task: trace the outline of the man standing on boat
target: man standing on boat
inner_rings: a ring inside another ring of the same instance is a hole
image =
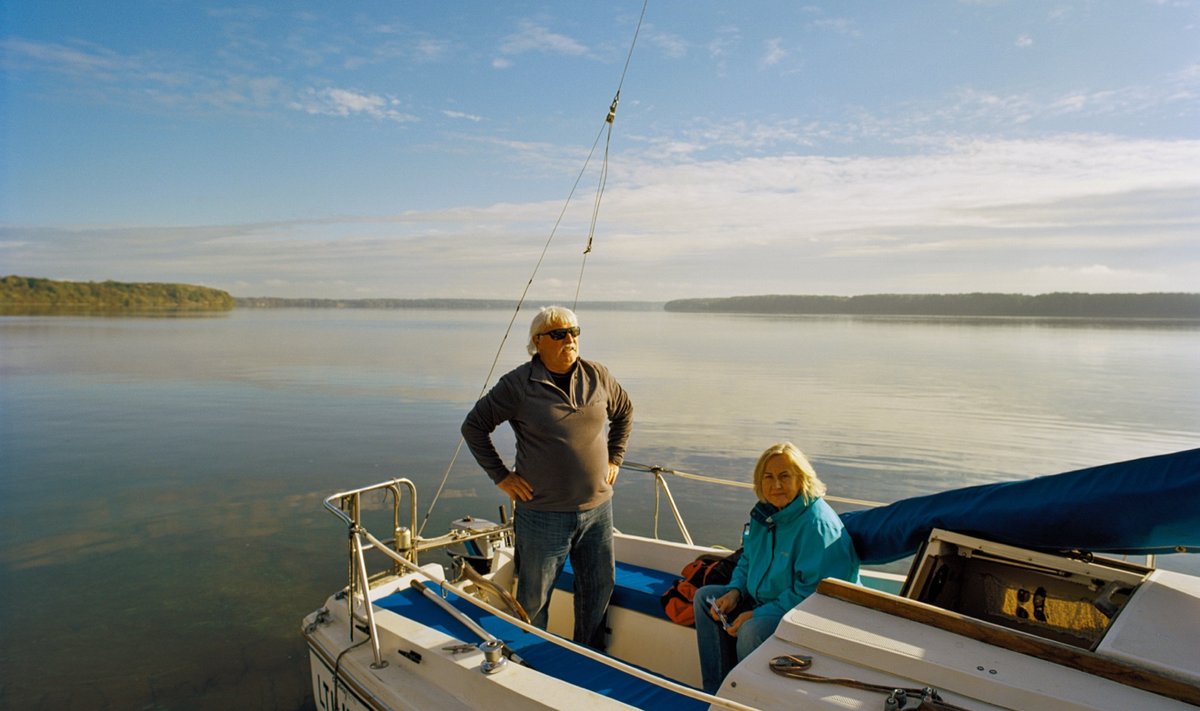
[[[547,628],[548,606],[554,583],[569,556],[575,574],[573,641],[601,649],[604,645],[604,618],[614,584],[615,566],[611,498],[632,425],[632,403],[622,387],[603,364],[578,358],[580,329],[576,315],[568,308],[553,306],[542,309],[533,319],[527,348],[532,360],[503,375],[492,390],[477,402],[460,429],[475,458],[497,486],[516,502],[514,520],[516,546],[517,598],[537,627]],[[515,467],[509,470],[496,450],[491,434],[502,422],[509,422],[516,439]]]

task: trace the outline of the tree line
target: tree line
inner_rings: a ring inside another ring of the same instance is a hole
[[[126,283],[113,281],[95,282],[62,281],[12,275],[0,279],[0,305],[10,310],[14,308],[63,308],[108,311],[126,310],[137,311],[159,310],[226,311],[233,309],[235,304],[234,297],[224,291],[207,287],[172,283]]]
[[[938,294],[876,294],[853,296],[806,295],[763,295],[672,300],[661,305],[653,302],[582,302],[579,307],[614,310],[664,310],[682,312],[823,315],[930,316],[1200,319],[1200,293],[1089,294],[1085,293],[1061,292],[1037,295],[1002,293]],[[73,282],[13,275],[0,279],[0,306],[7,310],[62,308],[108,311],[119,310],[143,311],[152,310],[225,311],[235,308],[294,308],[393,309],[419,308],[474,309],[510,309],[516,301],[499,299],[320,299],[265,297],[234,297],[224,291],[202,286],[171,283]]]
[[[960,316],[965,317],[998,316],[1043,317],[1200,319],[1200,293],[1151,293],[1131,294],[1053,293],[1037,295],[998,293],[970,293],[966,294],[882,294],[851,296],[798,295],[769,295],[673,300],[665,304],[666,311],[687,312],[831,315]]]
[[[511,310],[517,306],[517,300],[491,299],[441,298],[397,299],[387,298],[343,299],[263,297],[234,297],[238,308],[324,308],[347,309],[440,309],[465,310],[496,309]],[[626,301],[593,301],[579,303],[578,308],[583,309],[637,311],[657,310],[662,308],[662,302]]]

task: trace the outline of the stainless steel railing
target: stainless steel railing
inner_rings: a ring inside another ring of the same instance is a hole
[[[371,582],[383,576],[419,570],[420,553],[480,539],[501,536],[508,542],[512,542],[512,524],[506,523],[476,531],[457,529],[436,537],[426,538],[417,533],[417,493],[415,484],[407,478],[399,478],[333,494],[324,500],[325,507],[345,524],[348,530],[348,551],[346,598],[350,619],[366,626],[373,648],[376,666],[387,666],[382,659],[370,597]],[[658,539],[662,503],[664,499],[686,544],[693,545],[693,540],[668,484],[668,476],[717,485],[749,489],[753,484],[684,472],[663,467],[627,462],[621,468],[652,474],[655,482],[655,503],[653,515],[653,537]],[[381,539],[369,532],[364,523],[363,497],[375,493],[382,495],[385,503],[390,500],[391,538]],[[381,552],[392,565],[373,572],[368,568],[366,555],[372,551]],[[880,505],[874,502],[826,496],[830,500],[866,506]],[[402,510],[407,501],[407,524],[402,519]],[[356,625],[350,624],[350,633],[352,642]]]
[[[622,468],[653,474],[655,481],[655,504],[653,518],[653,537],[659,539],[660,502],[664,496],[686,544],[692,545],[693,541],[667,483],[666,474],[683,479],[736,488],[753,489],[753,484],[686,472],[653,465],[646,465],[627,461],[622,464]],[[825,495],[825,499],[833,502],[870,507],[882,506],[882,503],[867,500]]]

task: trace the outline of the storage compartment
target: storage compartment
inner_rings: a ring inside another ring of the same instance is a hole
[[[1026,550],[935,529],[915,560],[902,595],[950,611],[1080,648],[1094,650],[1133,592],[1151,571],[1147,568],[1105,558],[1081,557],[1077,558]]]

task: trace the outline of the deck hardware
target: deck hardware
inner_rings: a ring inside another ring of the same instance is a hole
[[[444,647],[441,649],[455,655],[462,653],[466,653],[475,651],[479,648],[475,645],[463,643]]]
[[[483,640],[485,644],[493,643],[500,649],[502,654],[517,663],[526,666],[531,666],[508,647],[505,643],[494,636],[475,621],[458,609],[444,597],[447,593],[445,588],[438,584],[443,593],[440,595],[420,581],[414,578],[410,581],[410,585],[423,593],[425,597],[433,602],[443,609],[459,622]]]
[[[787,655],[774,658],[771,662],[771,668],[778,673],[785,674],[789,672],[808,670],[812,665],[812,657],[807,655]]]
[[[826,684],[833,684],[887,695],[884,701],[884,711],[903,711],[907,708],[913,711],[968,711],[962,707],[943,701],[938,691],[932,687],[914,688],[899,688],[887,685],[871,683],[852,678],[830,677],[815,674],[807,670],[811,663],[811,658],[804,655],[783,655],[771,659],[769,665],[773,672],[793,679]],[[905,706],[910,700],[917,703],[912,706]]]
[[[305,627],[304,630],[305,634],[313,634],[319,626],[329,623],[330,617],[330,611],[325,607],[321,607],[316,612],[312,622]]]
[[[497,673],[506,667],[508,663],[508,659],[504,655],[504,649],[503,644],[498,640],[492,639],[481,643],[478,648],[483,652],[485,659],[481,666],[483,673],[488,675]]]
[[[1099,593],[1092,603],[1097,610],[1106,617],[1110,619],[1114,618],[1120,609],[1120,605],[1113,599],[1115,595],[1120,594],[1128,595],[1133,592],[1133,587],[1121,582],[1122,581],[1114,580],[1107,583],[1099,592]]]
[[[398,653],[403,656],[408,658],[414,662],[419,664],[422,660],[422,655],[415,650],[398,650]],[[384,663],[386,666],[386,661]],[[374,665],[372,665],[373,669]]]
[[[919,700],[914,693],[911,697],[909,692],[916,692],[916,689],[895,688],[884,701],[884,711],[904,711],[909,708],[915,711],[920,711],[924,709],[955,709],[960,707],[945,704],[937,690],[931,687],[925,687],[919,690]],[[910,706],[910,701],[916,704]]]

